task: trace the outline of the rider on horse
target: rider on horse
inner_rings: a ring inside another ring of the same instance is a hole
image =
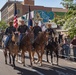
[[[27,25],[25,25],[25,23],[23,19],[20,20],[21,25],[18,27],[19,37],[19,43],[18,43],[20,47],[20,45],[21,41],[24,35],[29,29]]]
[[[38,26],[38,22],[36,20],[35,25],[33,28],[34,38],[35,40],[38,35],[40,31],[41,33],[42,31],[42,30],[40,26]]]
[[[11,20],[9,23],[9,27],[6,29],[5,34],[6,36],[7,34],[7,37],[4,44],[5,44],[5,49],[8,45],[8,44],[12,37],[12,32],[15,32],[16,30],[15,26],[14,28],[13,26],[13,22]]]
[[[53,34],[55,38],[55,33],[52,27],[51,28],[51,23],[48,23],[48,29],[47,27],[46,32],[49,32],[49,39],[52,39],[53,38]]]

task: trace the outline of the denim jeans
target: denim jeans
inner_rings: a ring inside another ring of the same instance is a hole
[[[37,35],[34,35],[34,39],[36,39]]]
[[[75,58],[76,61],[76,47],[73,47],[73,54]]]
[[[18,44],[19,46],[23,37],[23,34],[20,34],[19,38],[19,42]]]
[[[5,45],[5,47],[7,47],[10,40],[11,40],[12,36],[13,35],[8,35],[4,43]]]
[[[66,45],[65,52],[66,57],[69,57],[70,51],[70,49],[69,44],[67,47]]]
[[[63,44],[63,48],[65,53],[65,57],[69,57],[70,49],[69,45],[67,44]]]

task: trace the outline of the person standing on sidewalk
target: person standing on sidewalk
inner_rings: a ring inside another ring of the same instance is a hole
[[[74,61],[76,61],[76,34],[71,42],[72,46],[73,44],[73,49]]]

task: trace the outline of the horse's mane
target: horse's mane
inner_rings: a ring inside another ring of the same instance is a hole
[[[45,32],[43,32],[39,33],[39,34],[35,41],[34,42],[38,44],[42,44],[45,40],[46,37],[44,36],[46,35]]]
[[[21,46],[25,45],[23,46],[27,45],[26,46],[30,44],[31,43],[31,39],[30,35],[31,37],[31,33],[30,30],[27,34],[26,33],[22,39],[21,44]]]

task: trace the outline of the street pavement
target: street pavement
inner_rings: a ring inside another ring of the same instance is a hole
[[[9,64],[9,60],[7,66],[4,61],[4,57],[3,52],[4,51],[0,50],[0,75],[76,75],[76,62],[71,61],[66,59],[63,59],[59,58],[59,65],[57,66],[55,65],[51,65],[51,63],[47,63],[46,60],[45,54],[43,57],[43,63],[42,61],[43,65],[41,66],[38,64],[34,64],[32,69],[30,66],[30,61],[28,55],[28,53],[24,54],[26,55],[25,63],[26,65],[24,68],[23,65],[17,62],[16,61],[16,66],[15,70],[12,66],[12,65]],[[55,61],[56,57],[54,60],[54,64],[56,64],[56,59]],[[51,60],[49,55],[49,62]],[[35,57],[36,59],[36,56]]]

